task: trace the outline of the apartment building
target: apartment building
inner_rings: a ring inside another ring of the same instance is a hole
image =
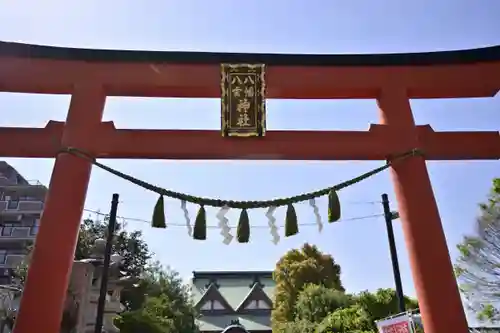
[[[38,181],[28,181],[14,168],[4,161],[0,161],[0,285],[5,284],[9,284],[11,280],[12,269],[19,265],[26,254],[27,247],[34,242],[38,230],[40,218],[44,206],[43,202],[48,189]]]

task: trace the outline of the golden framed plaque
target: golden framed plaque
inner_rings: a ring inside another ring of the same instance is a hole
[[[263,136],[265,135],[266,110],[265,95],[266,86],[265,81],[265,65],[261,64],[221,64],[221,114],[222,136],[248,137]]]

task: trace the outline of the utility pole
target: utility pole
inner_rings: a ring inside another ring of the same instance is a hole
[[[390,251],[391,258],[394,277],[395,283],[396,294],[398,301],[399,312],[406,312],[405,304],[400,272],[398,259],[397,252],[394,235],[392,221],[395,219],[399,218],[399,214],[396,212],[391,212],[388,197],[388,195],[384,193],[381,197],[382,197],[382,204],[383,206],[387,232]]]
[[[100,293],[97,306],[97,313],[95,325],[95,333],[101,333],[102,331],[104,310],[107,292],[108,279],[108,275],[111,257],[112,247],[113,240],[116,228],[117,217],[117,211],[119,200],[119,194],[115,193],[112,197],[111,206],[108,224],[108,229],[105,250],[102,271],[101,284],[100,289]]]

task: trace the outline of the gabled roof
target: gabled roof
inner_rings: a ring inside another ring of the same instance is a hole
[[[195,307],[199,309],[208,301],[212,301],[211,300],[220,302],[225,308],[225,310],[234,311],[230,305],[227,301],[221,294],[218,289],[215,283],[211,282],[213,283],[210,283],[205,291],[202,296],[196,304]]]
[[[236,309],[237,312],[244,310],[251,301],[256,300],[262,301],[269,305],[270,310],[272,307],[272,301],[269,297],[264,291],[262,287],[262,285],[259,281],[255,281],[251,289],[244,299],[243,300],[238,306]]]

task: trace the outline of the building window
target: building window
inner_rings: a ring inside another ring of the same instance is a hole
[[[11,236],[13,231],[13,227],[11,226],[2,226],[1,229],[1,236]]]
[[[6,196],[7,204],[7,209],[10,209],[15,210],[19,208],[19,198],[12,197],[10,196]]]
[[[1,228],[0,235],[3,236],[12,236],[13,231],[14,227],[18,225],[18,223],[8,222],[8,221],[6,222],[1,224]]]
[[[248,303],[248,304],[245,308],[250,310],[261,309],[266,309],[266,310],[270,309],[270,307],[265,301],[261,300],[252,300],[252,301]]]
[[[30,229],[30,235],[37,235],[39,228],[40,220],[38,219],[36,219],[34,224]]]
[[[11,277],[9,276],[0,276],[0,285],[7,285],[11,284]]]
[[[5,250],[0,250],[0,265],[4,265],[6,261],[7,255],[7,251]]]
[[[19,199],[21,201],[39,201],[38,199],[32,196],[24,195],[22,196],[20,196]]]
[[[222,304],[222,303],[216,300],[208,300],[201,308],[201,310],[207,311],[214,310],[224,310],[225,308]]]

